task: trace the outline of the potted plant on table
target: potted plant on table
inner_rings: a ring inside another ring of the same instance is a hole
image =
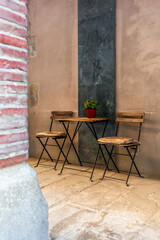
[[[89,100],[87,99],[84,104],[84,108],[86,111],[87,118],[95,118],[96,114],[96,110],[98,107],[98,106],[97,102],[93,100]]]

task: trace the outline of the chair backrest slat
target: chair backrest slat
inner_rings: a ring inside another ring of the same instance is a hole
[[[137,138],[139,142],[140,138],[141,132],[142,123],[144,122],[144,118],[145,114],[144,112],[118,112],[116,118],[116,126],[117,124],[116,131],[116,136],[118,135],[119,127],[120,123],[124,124],[131,123],[135,124],[136,122],[139,126],[138,131],[138,136]]]
[[[57,117],[61,117],[72,116],[73,114],[73,112],[71,111],[52,111],[51,114],[51,119],[55,119]]]
[[[53,120],[59,117],[63,117],[62,118],[67,116],[70,117],[74,114],[73,113],[72,111],[52,111],[51,114],[51,118],[50,116],[51,121],[49,131],[52,131],[53,124]]]
[[[144,117],[145,115],[145,113],[143,112],[118,112],[117,115],[117,117]]]
[[[123,118],[117,117],[116,120],[116,122],[120,122],[129,123],[143,123],[144,121],[144,119],[138,118]]]

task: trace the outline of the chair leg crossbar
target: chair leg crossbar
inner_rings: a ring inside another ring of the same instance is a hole
[[[44,144],[41,139],[42,138],[37,137],[43,148],[38,161],[36,166],[34,167],[38,167],[39,164],[41,160],[42,156],[44,152],[45,151],[49,157],[52,162],[53,162],[53,159],[49,153],[46,147],[49,139],[49,136],[46,140]],[[53,141],[54,139],[60,151],[58,156],[56,160],[56,162],[54,168],[56,171],[56,167],[58,163],[59,159],[61,155],[62,154],[66,160],[67,163],[70,164],[66,157],[65,153],[64,155],[63,147],[65,143],[66,138],[64,138],[64,140],[61,146],[60,145],[57,139],[53,138]]]

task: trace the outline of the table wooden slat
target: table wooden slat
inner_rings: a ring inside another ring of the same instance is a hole
[[[75,122],[79,122],[77,121],[82,122],[98,122],[110,120],[112,119],[111,117],[105,118],[99,118],[101,117],[94,118],[80,117],[73,117],[69,118],[71,117],[64,118],[60,118],[58,117],[54,120],[60,121],[64,121]]]

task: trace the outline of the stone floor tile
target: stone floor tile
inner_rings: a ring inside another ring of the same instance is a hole
[[[95,239],[93,240],[100,239],[105,239],[103,235],[107,235],[102,231],[97,231],[97,228],[99,228],[99,226],[98,222],[101,221],[103,216],[99,213],[97,213],[90,211],[86,211],[81,210],[81,211],[76,212],[70,216],[67,217],[61,221],[58,222],[51,230],[51,240],[55,239],[76,240],[84,240],[91,239],[89,240]],[[101,229],[98,230],[102,230],[102,227]]]
[[[89,180],[82,176],[72,175],[68,176],[69,175],[58,176],[60,181],[56,181],[58,182],[45,186],[47,187],[42,188],[42,191],[48,202],[49,206],[53,205],[53,204],[68,200],[75,194],[77,194],[82,191],[86,188],[93,186],[94,183],[90,182]]]
[[[74,203],[72,204],[77,204],[81,206],[83,209],[83,207],[87,207],[91,209],[102,211],[105,211],[106,206],[107,206],[115,201],[125,194],[131,190],[125,186],[127,185],[120,183],[122,182],[114,182],[110,180],[107,181],[100,181],[95,185],[94,185],[89,188],[85,189],[78,194],[71,197],[70,202]]]
[[[132,175],[129,180],[130,187],[125,186],[125,182],[127,175],[122,173],[119,174],[113,171],[107,171],[106,176],[103,181],[99,180],[103,173],[103,169],[96,169],[93,176],[94,182],[89,181],[92,168],[88,167],[83,167],[71,165],[67,165],[61,175],[57,175],[63,163],[58,164],[57,171],[53,171],[52,162],[47,160],[47,166],[39,165],[36,169],[34,166],[38,159],[29,159],[28,163],[36,170],[39,182],[42,192],[48,203],[49,209],[49,219],[50,235],[52,240],[160,240],[160,181],[137,177],[139,176]]]

